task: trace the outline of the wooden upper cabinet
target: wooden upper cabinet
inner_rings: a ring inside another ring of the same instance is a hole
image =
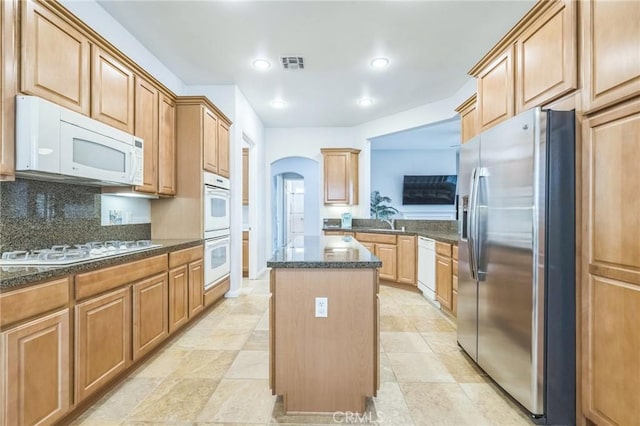
[[[1,1],[0,6],[0,180],[12,180],[15,172],[14,154],[15,140],[15,96],[18,90],[17,86],[18,78],[17,73],[19,60],[18,55],[18,37],[17,32],[18,26],[16,21],[18,14],[17,8],[19,3],[15,1]]]
[[[217,142],[218,146],[217,151],[218,155],[217,159],[218,169],[218,174],[228,178],[230,177],[230,132],[229,125],[222,120],[218,118],[218,133]]]
[[[478,125],[476,99],[477,97],[475,93],[455,110],[460,114],[461,128],[461,143],[465,143],[478,134],[477,123]]]
[[[143,185],[134,187],[136,191],[154,193],[158,193],[158,144],[159,122],[159,93],[155,86],[140,77],[136,77],[135,94],[135,105],[134,134],[144,139],[144,156]]]
[[[582,22],[583,58],[583,106],[585,111],[593,111],[640,94],[640,1],[605,1],[589,0],[580,3]]]
[[[320,149],[323,155],[324,169],[324,204],[345,204],[349,205],[358,204],[358,177],[359,173],[358,164],[358,158],[360,150],[354,149]]]
[[[397,239],[397,282],[413,285],[417,285],[417,237],[404,235],[399,235]]]
[[[516,41],[516,93],[517,113],[543,104],[577,88],[577,55],[576,2],[572,0],[559,1],[550,9],[523,31]]]
[[[203,107],[203,169],[212,173],[218,173],[218,119],[216,115],[207,108]]]
[[[28,94],[36,95],[78,112],[89,115],[90,111],[90,46],[88,38],[66,20],[50,10],[45,4],[37,3],[33,0],[21,1],[22,9],[22,38],[21,91]]]
[[[70,368],[71,364],[70,351],[70,332],[69,309],[63,310],[0,333],[0,345],[3,373],[0,377],[0,385],[5,392],[0,403],[0,410],[3,414],[3,425],[37,425],[53,424],[69,410],[71,397],[70,384]]]
[[[176,186],[176,159],[177,155],[176,146],[176,109],[175,104],[170,98],[163,94],[159,94],[159,120],[158,143],[158,193],[162,195],[175,195],[177,190]]]
[[[75,306],[75,402],[78,403],[113,379],[131,364],[131,290],[128,286],[88,300]]]
[[[242,202],[244,206],[249,204],[249,148],[243,148],[242,167]]]
[[[134,96],[135,84],[133,71],[109,54],[93,44],[92,48],[91,109],[91,117],[129,133],[134,133]]]
[[[514,114],[514,91],[513,46],[509,46],[507,50],[481,71],[477,77],[477,98],[479,123],[479,130],[483,131],[513,116]]]
[[[168,324],[168,284],[167,273],[163,273],[133,284],[133,359],[136,360],[163,341],[169,335]]]

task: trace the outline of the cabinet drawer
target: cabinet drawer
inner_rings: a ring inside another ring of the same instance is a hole
[[[360,242],[367,242],[387,244],[396,244],[396,235],[384,234],[365,233],[355,232],[355,238]]]
[[[83,299],[123,285],[129,283],[163,272],[167,271],[167,254],[158,256],[98,270],[82,274],[76,276],[75,294],[77,299]]]
[[[69,277],[65,278],[18,290],[6,293],[0,294],[0,326],[4,327],[9,324],[13,323],[48,312],[59,307],[66,306],[69,302]]]
[[[174,268],[178,266],[186,264],[203,258],[203,245],[185,249],[173,252],[169,254],[169,268]]]
[[[443,256],[451,257],[451,245],[446,243],[436,242],[436,253]]]

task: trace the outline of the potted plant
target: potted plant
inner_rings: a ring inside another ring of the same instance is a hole
[[[392,201],[389,197],[381,195],[379,191],[375,190],[371,194],[370,210],[371,218],[385,220],[389,220],[393,216],[400,212],[393,207],[383,204],[384,203],[388,203]]]

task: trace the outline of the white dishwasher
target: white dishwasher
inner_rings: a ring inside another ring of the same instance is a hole
[[[436,303],[436,287],[435,283],[436,279],[436,264],[435,241],[431,239],[419,236],[418,245],[419,254],[418,259],[418,286],[419,288],[427,299]]]

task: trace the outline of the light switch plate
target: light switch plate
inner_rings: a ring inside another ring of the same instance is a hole
[[[324,318],[328,317],[328,298],[324,297],[316,297],[315,300],[315,317],[324,317]]]

